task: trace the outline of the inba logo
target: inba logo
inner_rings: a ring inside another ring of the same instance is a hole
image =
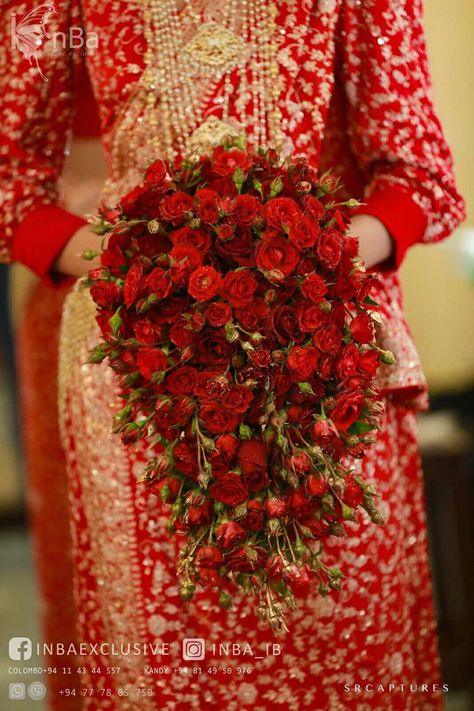
[[[12,48],[21,52],[28,61],[32,64],[34,63],[41,77],[46,80],[41,70],[38,59],[38,52],[41,48],[45,40],[49,39],[50,35],[47,29],[48,22],[52,16],[62,17],[59,12],[52,3],[40,5],[29,12],[18,21],[15,13],[11,13],[11,34]]]
[[[32,642],[30,638],[24,637],[19,637],[15,638],[11,638],[9,642],[9,656],[11,660],[20,661],[25,661],[30,659],[32,655]]]
[[[35,67],[43,80],[48,81],[39,64],[39,54],[41,50],[45,50],[45,43],[48,42],[47,50],[49,55],[53,55],[64,52],[77,52],[94,51],[99,45],[99,39],[97,33],[92,32],[88,33],[80,26],[68,26],[65,31],[49,32],[48,24],[53,17],[61,20],[61,14],[53,3],[46,3],[38,6],[19,19],[15,13],[11,13],[11,42],[13,50],[21,52],[31,65]]]

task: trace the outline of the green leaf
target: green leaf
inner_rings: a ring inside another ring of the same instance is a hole
[[[314,391],[310,383],[308,382],[299,382],[298,384],[299,388],[302,393],[307,394],[315,395]]]
[[[366,433],[375,430],[374,426],[369,424],[370,423],[359,421],[355,421],[348,430],[349,433],[357,435]]]
[[[123,322],[118,312],[116,312],[109,320],[109,325],[112,331],[113,335],[117,336],[121,326],[122,326]]]
[[[367,295],[363,301],[364,304],[367,304],[372,306],[379,307],[379,304],[368,295]]]

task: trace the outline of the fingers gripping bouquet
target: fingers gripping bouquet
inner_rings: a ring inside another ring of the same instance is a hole
[[[147,463],[143,480],[169,507],[169,531],[181,534],[184,540],[178,565],[181,599],[190,601],[197,585],[218,588],[220,605],[228,609],[237,587],[255,596],[260,616],[276,630],[283,628],[285,606],[295,607],[297,596],[316,584],[323,595],[340,589],[343,574],[322,561],[322,543],[328,536],[345,536],[345,522],[354,520],[363,507],[375,523],[384,523],[375,505],[375,490],[343,463],[362,456],[374,439],[381,407],[373,381],[380,361],[390,362],[394,356],[375,345],[376,305],[369,295],[373,281],[358,257],[358,241],[347,234],[350,209],[357,201],[336,202],[337,182],[330,173],[319,177],[304,159],[282,161],[275,150],[248,151],[240,138],[218,146],[211,155],[168,164],[159,160],[148,168],[143,182],[122,199],[117,211],[104,211],[96,221],[96,232],[109,235],[99,268],[89,272],[90,292],[98,308],[97,320],[103,337],[89,356],[94,363],[106,359],[117,374],[124,405],[115,418],[115,428],[126,446],[146,439],[157,455]]]

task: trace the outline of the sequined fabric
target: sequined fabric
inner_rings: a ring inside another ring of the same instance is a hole
[[[86,337],[70,374],[65,435],[71,497],[79,639],[89,644],[101,643],[125,652],[116,656],[86,654],[81,658],[83,687],[93,689],[93,695],[84,697],[84,710],[100,711],[213,709],[267,711],[273,708],[320,711],[384,711],[432,711],[442,708],[439,663],[432,603],[415,413],[389,399],[380,435],[363,464],[367,478],[378,486],[388,524],[381,529],[363,517],[351,524],[348,539],[335,539],[325,546],[329,565],[341,565],[348,580],[339,599],[323,599],[315,593],[302,601],[300,609],[289,616],[290,634],[277,638],[256,619],[252,600],[239,598],[234,612],[218,611],[215,592],[202,592],[186,607],[180,602],[174,568],[180,540],[166,536],[164,505],[138,482],[147,453],[141,445],[135,452],[121,446],[110,432],[110,418],[119,405],[113,373],[106,365],[84,364],[88,348],[99,336],[87,317],[89,294],[78,289],[73,293],[72,320],[62,326]],[[187,638],[205,639],[205,659],[184,661],[182,643]],[[126,653],[135,643],[143,653],[135,656]],[[120,666],[117,674],[105,674],[106,667]]]

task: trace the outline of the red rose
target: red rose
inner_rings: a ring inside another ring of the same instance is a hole
[[[338,377],[342,380],[355,374],[357,370],[360,358],[358,348],[352,343],[348,343],[343,349],[337,362],[336,370]]]
[[[331,325],[317,330],[313,337],[313,342],[319,350],[328,355],[333,356],[337,355],[341,347],[343,333],[335,326]]]
[[[220,566],[223,562],[223,558],[221,553],[216,546],[201,546],[197,551],[195,557],[195,563],[198,567],[209,568],[216,568]]]
[[[293,199],[286,197],[277,197],[268,201],[265,206],[265,218],[268,226],[269,226],[279,229],[292,226],[301,216],[301,211],[300,209]]]
[[[323,381],[327,381],[331,378],[335,371],[336,365],[336,360],[327,355],[322,355],[319,360],[317,367],[317,374]]]
[[[239,418],[237,413],[224,409],[220,403],[206,403],[200,407],[200,418],[203,428],[212,433],[219,434],[233,431],[239,424]]]
[[[141,343],[151,345],[162,340],[162,330],[158,325],[145,318],[134,324],[133,328],[136,339]]]
[[[369,376],[375,376],[376,373],[380,364],[380,353],[376,350],[369,350],[359,354],[359,359],[358,366],[360,371],[365,374]]]
[[[181,191],[177,191],[163,199],[160,205],[160,215],[162,219],[172,222],[174,224],[178,224],[184,221],[186,213],[188,213],[192,210],[193,202],[193,198],[188,194]]]
[[[299,259],[299,253],[295,246],[283,236],[276,235],[264,239],[260,242],[257,248],[256,261],[258,268],[266,272],[273,272],[280,273],[285,277],[289,276],[296,266]]]
[[[324,418],[320,418],[315,421],[311,428],[311,432],[315,443],[323,447],[328,447],[333,442],[334,438],[339,436],[336,427],[330,419]]]
[[[338,430],[345,431],[359,418],[363,410],[365,402],[365,398],[363,392],[349,392],[338,396],[336,400],[336,404],[331,413],[331,418]]]
[[[198,345],[199,357],[202,364],[214,366],[217,365],[227,366],[229,362],[234,349],[233,345],[229,343],[223,330],[218,330],[207,331],[205,328],[200,337]]]
[[[202,230],[194,229],[186,226],[170,233],[169,237],[173,245],[190,245],[196,248],[201,255],[205,255],[209,249],[211,244],[211,238],[208,232]]]
[[[161,350],[157,348],[143,348],[138,351],[137,360],[137,368],[143,376],[149,380],[155,372],[160,372],[166,370],[168,366],[168,359],[165,353]]]
[[[306,490],[313,496],[322,496],[326,491],[327,486],[324,477],[321,475],[311,474],[306,481]]]
[[[271,356],[270,352],[266,349],[255,349],[248,352],[248,357],[252,364],[257,368],[261,368],[263,369],[268,368],[271,362]]]
[[[244,502],[248,496],[248,489],[246,484],[242,477],[232,473],[222,475],[219,479],[209,486],[209,494],[215,501],[219,501],[229,506],[234,507]]]
[[[272,327],[277,340],[282,345],[286,346],[291,341],[297,342],[303,340],[304,336],[301,332],[298,322],[297,315],[294,308],[287,305],[279,305],[274,308],[272,312]]]
[[[167,185],[168,171],[166,163],[162,160],[157,159],[151,164],[146,171],[145,176],[145,182],[155,188],[161,189]]]
[[[252,232],[249,228],[241,227],[238,232],[225,241],[219,240],[216,241],[216,250],[218,254],[226,259],[231,259],[241,266],[254,266],[255,262],[253,254],[253,250],[254,238]]]
[[[319,275],[313,273],[308,275],[301,284],[300,289],[303,296],[316,304],[320,303],[328,290],[326,283]]]
[[[304,563],[302,566],[295,564],[291,564],[283,567],[283,576],[294,594],[303,594],[307,592],[311,583],[311,572],[308,566]]]
[[[244,194],[236,197],[233,204],[232,210],[229,216],[232,222],[234,222],[238,225],[243,226],[250,226],[260,212],[261,208],[261,203],[256,197],[249,194]]]
[[[266,556],[264,548],[260,546],[248,545],[231,552],[225,557],[225,562],[229,569],[236,572],[249,572],[257,570],[263,566]]]
[[[232,177],[236,170],[239,169],[245,173],[251,166],[251,162],[249,156],[242,150],[235,148],[227,150],[222,146],[217,146],[214,151],[212,157],[212,166],[213,172],[222,177]]]
[[[204,266],[195,270],[190,276],[188,286],[188,291],[191,296],[198,301],[205,301],[211,299],[218,294],[221,287],[221,274],[211,266]]]
[[[320,230],[317,222],[307,217],[303,216],[289,227],[289,239],[300,249],[306,249],[312,247],[315,243]]]
[[[213,502],[209,499],[205,499],[201,496],[199,500],[194,499],[193,502],[186,511],[184,523],[189,527],[205,525],[211,522],[212,518],[212,512]]]
[[[230,387],[224,394],[222,400],[222,406],[239,414],[245,413],[253,399],[253,395],[249,388],[238,384]]]
[[[201,399],[220,399],[229,386],[229,381],[225,375],[219,370],[206,370],[199,372],[196,390],[196,395]]]
[[[299,487],[299,488],[289,491],[286,496],[287,502],[287,510],[290,515],[299,518],[303,516],[309,516],[314,510],[314,503],[307,497],[303,487]]]
[[[247,533],[243,527],[238,523],[234,521],[230,521],[223,523],[217,528],[216,535],[216,539],[219,547],[226,549],[231,548],[237,543],[246,539]]]
[[[342,254],[342,239],[340,233],[333,229],[322,230],[319,236],[316,245],[316,253],[322,265],[329,270],[335,270],[340,262]]]
[[[124,304],[129,308],[133,304],[135,303],[137,298],[143,287],[143,265],[139,262],[135,262],[130,268],[126,276],[123,291]]]
[[[261,440],[253,439],[241,441],[237,454],[237,460],[250,491],[258,491],[268,484],[267,464],[268,462],[268,445]]]
[[[171,370],[166,377],[166,386],[169,392],[173,394],[193,394],[196,387],[198,376],[198,371],[192,367],[187,366]]]
[[[232,310],[229,304],[223,301],[212,302],[205,310],[205,315],[207,323],[212,326],[215,327],[223,326],[228,322],[232,321]]]
[[[94,283],[90,289],[91,297],[97,305],[106,308],[111,308],[121,299],[121,291],[117,284],[110,282],[101,281]]]
[[[123,213],[128,217],[138,217],[144,214],[143,205],[141,201],[144,196],[148,194],[149,190],[148,186],[137,186],[127,193],[127,195],[122,198],[120,202],[120,206]]]
[[[198,466],[197,451],[196,447],[185,441],[182,441],[177,443],[173,449],[173,453],[174,463],[177,469],[185,474],[194,478],[197,476],[198,470]]]
[[[240,324],[248,331],[252,331],[257,330],[261,321],[268,317],[270,310],[268,306],[261,297],[256,297],[249,306],[242,309],[235,309],[235,315]]]
[[[323,311],[315,304],[301,304],[298,310],[298,323],[301,330],[306,333],[314,333],[325,321],[326,317]]]
[[[364,344],[372,342],[374,337],[374,328],[372,320],[366,313],[359,313],[352,321],[349,327],[352,338],[357,342],[361,344]]]
[[[155,294],[159,299],[165,298],[170,294],[172,287],[169,277],[163,268],[155,267],[147,277],[147,286],[150,292]]]
[[[263,466],[267,466],[269,453],[268,446],[264,441],[258,439],[242,440],[239,445],[237,456],[238,461],[241,467],[245,467],[248,463],[255,463]]]
[[[307,195],[304,200],[305,211],[313,218],[318,221],[323,219],[325,215],[325,209],[323,204],[316,198],[312,195]]]
[[[228,272],[225,276],[223,282],[223,293],[232,306],[242,308],[252,303],[255,292],[258,288],[258,284],[252,272],[246,268],[240,270]]]
[[[192,272],[202,265],[202,257],[198,250],[193,246],[189,244],[176,244],[170,252],[171,261],[170,274],[173,282],[179,286],[184,286]]]
[[[275,497],[271,497],[266,500],[264,506],[268,514],[272,518],[279,518],[285,515],[286,511],[286,503],[283,499]]]
[[[281,580],[284,562],[283,558],[279,555],[274,555],[267,559],[265,566],[265,572],[268,579],[275,580]]]
[[[265,520],[265,512],[262,503],[256,499],[248,501],[247,515],[240,520],[241,525],[247,529],[253,531],[258,531],[263,528]]]
[[[295,453],[289,457],[288,465],[299,475],[303,474],[311,470],[312,466],[311,460],[307,453],[303,450],[299,450]]]
[[[287,365],[293,376],[300,380],[306,380],[311,377],[315,370],[318,362],[319,355],[317,349],[312,347],[293,347],[288,356]]]
[[[171,342],[179,348],[183,350],[194,343],[195,338],[195,334],[191,329],[187,328],[185,323],[179,322],[173,324],[170,329],[168,335]]]
[[[219,220],[219,205],[220,199],[218,194],[215,190],[207,189],[199,189],[195,195],[195,199],[197,202],[197,214],[203,222],[210,224],[216,224]]]
[[[189,397],[183,395],[173,399],[173,406],[168,419],[170,426],[185,425],[196,410],[196,402]]]
[[[364,497],[364,493],[363,491],[352,475],[350,475],[345,479],[344,486],[343,500],[349,507],[355,508],[362,504]]]
[[[239,441],[234,435],[229,434],[225,434],[217,437],[215,441],[215,445],[218,452],[226,461],[230,463],[235,459],[237,452]]]

